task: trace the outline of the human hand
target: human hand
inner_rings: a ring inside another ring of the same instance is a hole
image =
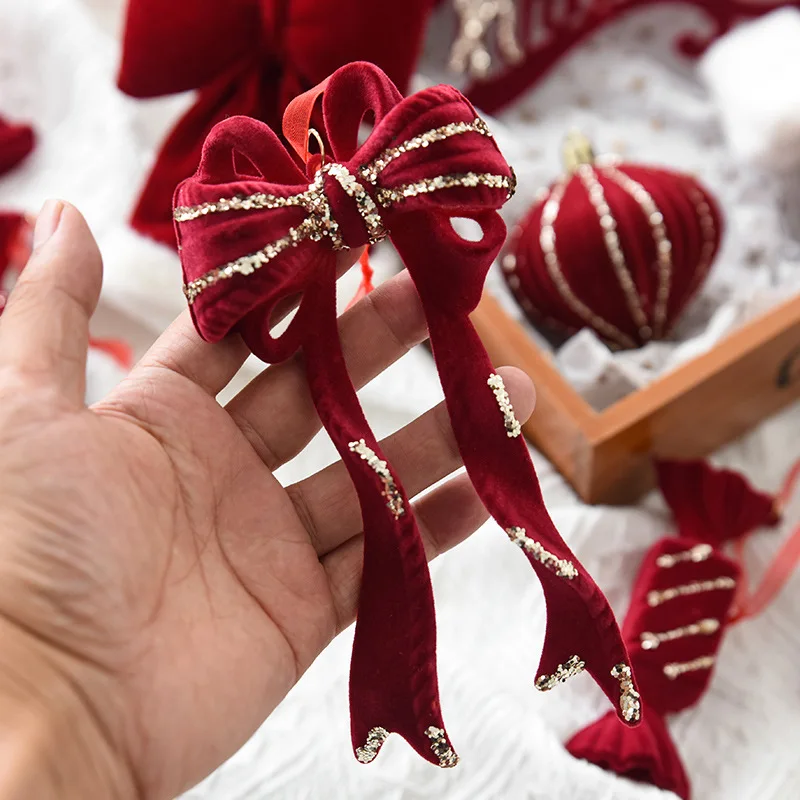
[[[299,356],[268,368],[224,408],[215,399],[246,359],[248,349],[236,335],[214,346],[200,340],[187,313],[180,316],[112,395],[87,410],[83,401],[89,322],[101,288],[101,258],[84,220],[71,205],[50,202],[38,218],[35,251],[0,321],[0,707],[4,710],[0,754],[0,795],[11,798],[170,798],[205,776],[248,739],[332,638],[355,618],[362,562],[361,521],[356,494],[340,461],[285,489],[272,472],[304,449],[319,427]],[[340,319],[340,335],[354,385],[364,384],[425,337],[424,317],[413,285],[405,272],[379,287]],[[385,440],[381,446],[412,497],[461,466],[444,407],[439,405]],[[429,559],[457,544],[483,523],[487,514],[465,475],[455,476],[414,503]],[[526,420],[533,408],[533,389],[521,371],[501,370],[519,419]]]

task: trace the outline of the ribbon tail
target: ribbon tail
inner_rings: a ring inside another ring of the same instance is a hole
[[[454,766],[457,761],[444,728],[438,694],[435,615],[427,558],[410,502],[399,480],[384,457],[365,418],[345,366],[337,326],[335,303],[335,264],[331,256],[331,264],[303,294],[302,312],[315,321],[312,335],[307,336],[303,347],[311,392],[322,423],[330,435],[352,479],[361,505],[364,530],[364,561],[350,676],[351,730],[355,755],[363,764],[373,760],[389,733],[398,733],[425,759],[440,766]]]
[[[567,750],[575,757],[595,764],[603,769],[635,781],[646,783],[674,793],[685,800],[690,797],[690,786],[683,764],[663,718],[649,710],[641,725],[634,728],[622,725],[611,712],[575,734],[566,745]]]
[[[462,241],[455,248],[448,236],[415,221],[410,214],[393,228],[393,241],[413,277],[426,313],[431,343],[455,437],[470,479],[487,510],[526,555],[541,581],[547,607],[547,626],[536,685],[544,691],[585,668],[609,697],[622,720],[634,725],[640,717],[639,698],[630,670],[627,650],[607,599],[558,534],[546,510],[533,464],[501,379],[496,373],[468,315],[479,299],[483,276],[471,270],[470,260],[489,265],[493,249],[501,243],[505,228],[496,216],[484,220],[484,240],[475,244],[472,257]]]

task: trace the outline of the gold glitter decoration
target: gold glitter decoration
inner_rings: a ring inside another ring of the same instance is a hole
[[[624,293],[629,310],[643,340],[651,338],[653,332],[649,325],[635,284],[631,274],[627,267],[625,256],[620,243],[616,222],[608,205],[602,185],[598,180],[591,165],[580,165],[576,172],[588,193],[590,202],[596,211],[602,229],[607,252],[620,285]]]
[[[366,742],[363,746],[356,749],[356,756],[359,762],[366,764],[374,760],[389,735],[389,731],[382,727],[374,727],[368,733]]]
[[[444,729],[431,726],[426,729],[425,734],[431,741],[431,749],[439,760],[439,766],[445,768],[451,768],[456,766],[460,760],[448,742]]]
[[[515,416],[513,408],[508,394],[505,388],[504,381],[500,375],[492,373],[487,381],[488,386],[492,389],[498,405],[503,415],[506,432],[509,438],[515,438],[519,436],[521,432],[521,425]]]
[[[173,214],[175,220],[184,223],[212,214],[291,207],[300,207],[309,212],[309,216],[279,239],[254,252],[211,270],[182,287],[191,305],[198,295],[214,283],[238,275],[250,275],[287,249],[307,239],[319,242],[325,235],[331,239],[334,249],[347,249],[325,193],[325,176],[329,174],[356,203],[356,207],[364,222],[370,243],[377,243],[387,235],[378,206],[362,183],[343,164],[327,163],[318,170],[313,181],[304,192],[284,197],[260,192],[245,196],[238,195],[192,206],[175,207]],[[406,198],[447,188],[484,186],[506,189],[509,197],[514,193],[516,186],[515,176],[471,173],[438,176],[395,188],[381,188],[376,191],[377,202],[387,207]],[[379,174],[391,161],[406,153],[459,134],[472,132],[491,137],[491,133],[484,120],[477,118],[471,122],[455,122],[426,132],[384,152],[369,164],[360,168],[361,176],[373,184]]]
[[[491,188],[506,188],[509,199],[513,194],[516,187],[515,179],[500,174],[468,172],[470,173],[446,175],[423,179],[417,182],[396,187],[377,189],[376,196],[379,204],[385,208],[409,198],[443,189],[456,188],[460,187],[475,188],[482,185]]]
[[[640,696],[633,686],[631,669],[627,664],[621,663],[612,668],[611,673],[612,677],[618,680],[620,685],[620,694],[619,705],[622,717],[626,722],[630,723],[639,721],[641,717],[641,707]]]
[[[571,580],[578,576],[578,571],[571,561],[559,558],[547,550],[537,541],[527,536],[525,528],[515,526],[506,529],[507,534],[512,542],[532,555],[534,559],[552,571],[557,575]]]
[[[540,224],[539,240],[548,273],[557,290],[570,309],[609,340],[624,348],[634,349],[637,345],[630,337],[615,326],[598,315],[577,297],[568,282],[563,272],[557,252],[556,243],[555,225],[569,178],[564,178],[555,185],[543,207]]]
[[[699,218],[703,242],[701,249],[700,261],[691,288],[691,292],[695,291],[709,270],[715,251],[716,227],[709,203],[703,193],[697,187],[692,187],[689,192],[690,198],[694,205]]]
[[[459,31],[451,49],[449,64],[451,70],[460,73],[468,72],[472,76],[478,78],[485,77],[491,65],[491,57],[486,39],[489,30],[494,22],[496,26],[497,49],[507,63],[512,64],[520,62],[524,56],[524,52],[518,40],[516,29],[517,25],[516,7],[514,0],[454,0],[454,7],[459,20]]]
[[[681,562],[686,562],[686,561],[698,563],[706,560],[712,555],[713,549],[711,545],[706,543],[702,543],[692,547],[688,550],[674,553],[666,553],[659,556],[656,560],[656,565],[661,568],[670,568]]]
[[[719,620],[712,618],[707,618],[696,622],[670,630],[656,633],[647,631],[640,634],[641,647],[646,650],[652,650],[658,648],[661,643],[672,641],[688,636],[701,635],[711,635],[717,632],[720,628],[720,624]]]
[[[695,671],[711,669],[715,662],[715,656],[702,656],[687,662],[666,663],[663,668],[663,672],[669,679],[673,680],[686,673]]]
[[[680,596],[686,596],[714,590],[730,590],[735,588],[736,583],[733,578],[725,576],[714,579],[698,581],[661,590],[653,590],[647,593],[647,601],[650,607],[654,607]]]
[[[585,662],[580,659],[578,655],[574,655],[563,664],[558,665],[554,673],[542,675],[537,678],[535,684],[536,688],[541,691],[548,691],[552,689],[557,685],[582,672],[585,667]]]
[[[648,220],[656,250],[657,266],[659,280],[653,312],[653,335],[659,338],[663,333],[666,320],[667,307],[671,286],[673,269],[672,252],[672,244],[667,234],[663,216],[652,196],[643,185],[628,176],[614,167],[606,167],[602,172],[629,193],[640,207]]]
[[[473,122],[454,122],[426,132],[404,142],[400,146],[388,148],[369,164],[360,168],[360,172],[363,178],[374,184],[382,171],[392,161],[410,151],[427,147],[431,144],[447,139],[453,136],[471,132],[476,132],[491,139],[492,135],[486,122],[480,118],[476,118]]]
[[[382,494],[387,500],[387,506],[396,519],[405,513],[403,498],[385,461],[378,458],[374,451],[366,445],[364,438],[357,441],[350,442],[348,446],[351,451],[357,453],[380,478],[384,486]]]

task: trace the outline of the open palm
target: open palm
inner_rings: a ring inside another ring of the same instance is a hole
[[[319,427],[299,358],[268,368],[224,408],[215,399],[244,361],[248,350],[237,336],[212,346],[199,339],[187,314],[180,317],[111,396],[88,410],[83,402],[88,323],[100,290],[101,266],[96,246],[79,212],[65,203],[45,207],[38,234],[54,233],[35,251],[0,323],[0,616],[7,654],[0,657],[0,680],[17,686],[22,669],[40,675],[26,699],[51,707],[56,696],[81,735],[63,747],[83,766],[80,776],[53,756],[50,769],[61,776],[61,796],[169,798],[203,777],[241,745],[278,703],[326,644],[355,617],[362,560],[360,511],[344,466],[338,462],[284,489],[271,472],[303,450]],[[381,287],[341,318],[340,333],[353,382],[361,386],[425,336],[424,319],[413,287],[404,273]],[[436,407],[381,444],[412,497],[458,468],[460,461],[444,408]],[[463,539],[484,521],[485,512],[466,477],[459,474],[415,502],[429,558]],[[521,420],[532,411],[533,391],[523,374],[509,369],[503,373]]]

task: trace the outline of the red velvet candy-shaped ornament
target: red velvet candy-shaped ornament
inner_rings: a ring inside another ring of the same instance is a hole
[[[657,168],[596,162],[587,141],[579,136],[569,137],[565,149],[568,172],[553,184],[511,235],[509,245],[501,262],[506,280],[527,316],[536,324],[568,335],[588,326],[613,348],[631,349],[668,335],[681,313],[704,280],[721,241],[722,222],[718,206],[706,189],[690,176]]]
[[[634,588],[623,631],[639,681],[645,715],[642,725],[635,731],[628,730],[608,715],[575,734],[566,746],[572,754],[621,775],[666,789],[687,800],[691,794],[689,780],[665,722],[665,716],[695,705],[707,689],[723,635],[731,619],[742,574],[738,564],[721,552],[722,544],[776,521],[773,498],[755,490],[739,473],[715,468],[705,462],[664,461],[657,464],[660,487],[675,517],[679,536],[661,538],[645,556]]]
[[[132,217],[133,227],[148,236],[175,246],[170,207],[175,184],[192,174],[200,158],[203,141],[215,124],[233,115],[247,115],[264,121],[278,131],[283,110],[292,98],[323,80],[336,68],[356,58],[377,62],[403,90],[410,78],[433,0],[408,0],[390,7],[367,0],[170,0],[129,0],[119,80],[120,89],[135,97],[156,97],[199,88],[196,102],[178,122],[164,142]]]
[[[283,129],[299,154],[307,155],[305,136],[298,136],[297,119],[308,119],[316,98],[324,91],[320,132],[330,159],[310,158],[303,169],[266,125],[240,116],[216,126],[206,141],[198,173],[177,187],[174,212],[188,297],[198,331],[210,342],[238,329],[254,353],[267,362],[283,361],[302,348],[312,396],[321,419],[344,461],[359,496],[364,528],[364,568],[352,660],[350,692],[353,746],[360,762],[371,762],[390,732],[400,733],[427,761],[452,767],[457,760],[444,727],[438,696],[433,599],[424,550],[409,499],[367,424],[346,370],[338,336],[335,298],[336,250],[390,237],[407,267],[420,296],[455,436],[470,478],[487,509],[527,557],[542,583],[548,610],[547,630],[536,686],[544,691],[585,668],[596,680],[629,725],[639,721],[639,702],[620,632],[605,597],[561,539],[546,512],[530,458],[507,395],[468,317],[480,299],[485,276],[506,232],[498,211],[515,187],[513,173],[471,104],[454,87],[436,86],[404,99],[386,75],[372,64],[353,63],[337,71],[324,85],[305,94],[289,107]],[[300,296],[297,313],[284,333],[273,339],[269,324],[271,311],[284,300]],[[465,241],[452,229],[451,217],[472,217],[484,233],[480,242]],[[375,125],[364,145],[357,142],[363,118],[374,118]]]

